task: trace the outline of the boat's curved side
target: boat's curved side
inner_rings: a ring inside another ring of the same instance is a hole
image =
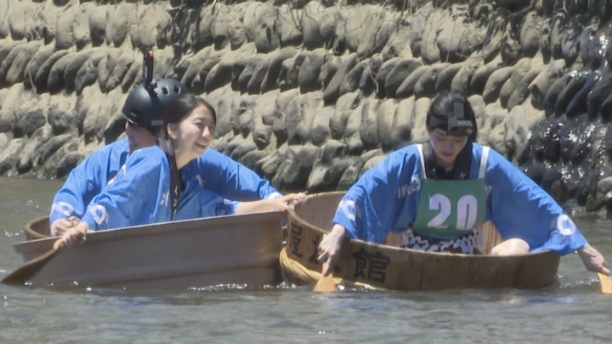
[[[223,284],[246,284],[252,286],[276,285],[282,282],[278,257],[282,244],[281,224],[286,218],[286,213],[282,212],[227,216],[185,221],[179,221],[89,233],[86,244],[62,251],[40,271],[32,281],[34,285],[57,284],[70,284],[74,281],[89,286],[183,289],[191,287],[205,287]],[[46,237],[13,244],[13,248],[27,261],[42,255],[51,248],[56,238]],[[28,222],[28,231],[42,236],[48,229],[48,218],[44,217]]]
[[[44,216],[39,218],[32,220],[26,224],[25,235],[26,241],[33,240],[42,239],[50,237],[50,231],[49,216]]]
[[[475,288],[484,289],[507,288],[536,289],[550,285],[556,280],[560,257],[556,254],[548,251],[539,253],[516,256],[467,255],[461,254],[435,253],[374,244],[352,239],[344,241],[341,254],[337,263],[334,267],[334,276],[344,279],[395,290],[436,290],[458,288]],[[294,282],[303,283],[313,282],[304,279],[320,277],[321,265],[316,260],[318,245],[330,226],[337,206],[344,193],[340,192],[329,193],[310,195],[306,204],[296,207],[290,207],[285,252],[281,253],[285,258],[280,260],[286,276]],[[489,251],[495,240],[495,234],[484,243]],[[316,273],[306,273],[312,270]]]

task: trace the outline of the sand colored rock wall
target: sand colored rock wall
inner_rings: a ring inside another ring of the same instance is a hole
[[[607,205],[611,190],[605,179],[612,176],[608,161],[612,152],[612,131],[608,131],[612,110],[612,75],[608,69],[611,1],[536,0],[532,1],[269,1],[187,1],[81,2],[73,0],[0,0],[0,174],[62,177],[95,149],[122,136],[123,121],[119,112],[129,90],[141,81],[142,47],[154,48],[156,78],[175,78],[212,103],[218,113],[216,149],[256,170],[281,190],[323,191],[347,188],[366,170],[396,148],[426,139],[425,116],[432,97],[444,90],[466,94],[478,117],[479,143],[489,145],[517,164],[562,203],[572,200],[592,211]]]

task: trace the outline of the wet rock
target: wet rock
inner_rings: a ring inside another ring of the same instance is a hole
[[[470,81],[470,89],[473,94],[482,94],[486,84],[491,74],[497,70],[502,66],[500,61],[496,60],[488,63],[483,66],[479,67],[474,73]]]
[[[13,132],[18,136],[27,135],[25,136],[30,136],[38,129],[44,126],[47,122],[47,117],[49,106],[49,98],[48,94],[37,96],[29,92],[25,92],[20,95],[18,102],[15,105],[16,120],[13,126]]]
[[[283,190],[293,191],[304,190],[314,163],[316,158],[320,153],[321,149],[322,148],[310,145],[303,146],[292,146],[288,148],[285,160],[282,161],[275,176],[272,180],[274,185],[278,185]]]
[[[450,87],[450,91],[452,92],[461,94],[467,97],[471,94],[470,83],[471,79],[475,73],[477,69],[483,66],[484,59],[479,58],[472,59],[468,59],[465,63],[464,62],[458,72],[455,75],[452,80]]]
[[[264,55],[258,54],[259,55],[254,55],[248,58],[244,68],[240,74],[238,78],[238,85],[240,92],[245,93],[247,92],[249,83],[254,74],[256,74],[257,69],[261,67],[264,59]]]
[[[36,75],[38,71],[41,67],[52,55],[54,51],[54,45],[46,45],[39,48],[34,54],[29,61],[24,71],[24,83],[28,88],[33,86]],[[46,78],[45,81],[46,84]]]
[[[517,88],[519,84],[529,72],[531,70],[532,60],[531,58],[523,58],[516,63],[512,68],[512,71],[509,78],[503,85],[500,91],[499,97],[502,107],[508,107],[508,103],[510,98],[513,93]]]
[[[464,63],[455,63],[457,64],[452,64],[445,68],[438,74],[435,86],[437,92],[440,93],[444,91],[450,91],[452,81],[455,76],[459,71],[463,67]]]
[[[601,77],[599,81],[595,83],[591,90],[587,95],[587,113],[589,114],[590,118],[594,118],[598,115],[605,100],[612,92],[612,74],[607,69],[603,69]]]
[[[330,55],[326,55],[320,72],[318,82],[322,85],[324,89],[327,88],[336,73],[339,69],[342,64],[343,60],[341,57],[337,56]]]
[[[76,88],[76,79],[79,71],[83,66],[90,58],[93,52],[94,51],[88,50],[90,51],[84,51],[75,55],[66,67],[63,76],[63,80],[64,86],[67,92],[73,92]],[[82,84],[78,85],[82,87]]]
[[[106,39],[106,10],[102,7],[96,7],[91,10],[89,17],[89,28],[92,44],[94,47],[98,47],[104,43]]]
[[[0,153],[0,174],[4,174],[13,167],[16,162],[20,152],[25,144],[26,140],[22,138],[17,138],[10,141],[6,148]]]
[[[114,67],[109,75],[105,88],[106,92],[109,92],[113,90],[121,84],[129,69],[131,65],[135,60],[133,55],[129,52],[125,52],[115,61],[111,61],[112,54],[107,62],[107,68],[112,63],[114,63]]]
[[[365,69],[367,65],[367,61],[359,63],[353,67],[349,73],[345,76],[341,83],[339,91],[339,95],[341,96],[347,93],[353,92],[358,89],[360,80]]]
[[[510,78],[512,71],[512,67],[502,67],[491,74],[486,83],[482,95],[484,100],[487,104],[494,102],[498,99],[501,89],[506,81]]]
[[[589,93],[595,85],[601,78],[601,71],[596,71],[589,74],[586,79],[582,87],[578,92],[574,95],[569,103],[565,112],[568,117],[572,117],[577,116],[583,114],[587,112],[587,98]]]
[[[300,21],[303,37],[304,44],[308,50],[312,50],[325,47],[330,47],[333,42],[334,34],[337,23],[337,11],[336,7],[326,8],[318,1],[309,1],[304,7]]]
[[[63,57],[69,54],[69,52],[65,50],[61,50],[56,52],[48,58],[38,70],[34,79],[34,86],[37,93],[41,93],[47,90],[48,81],[51,70],[57,61]],[[56,82],[58,77],[57,71],[58,70],[56,68],[55,78],[54,76]],[[63,77],[63,70],[62,75]]]
[[[10,51],[7,51],[6,47],[0,50],[0,57],[4,56],[0,63],[0,87],[6,87],[6,77],[7,73],[16,57],[20,54],[22,50],[26,48],[27,45],[22,43],[23,44],[12,45]]]
[[[281,71],[281,67],[283,62],[297,55],[297,50],[292,47],[286,47],[276,52],[271,54],[268,67],[261,84],[261,92],[264,93],[272,90],[277,88],[277,81]]]
[[[398,88],[396,92],[396,98],[407,98],[413,95],[415,86],[418,81],[428,70],[432,68],[431,66],[422,66],[412,72],[409,76],[405,78],[401,85]]]
[[[34,156],[36,151],[45,143],[52,137],[52,130],[49,126],[45,126],[37,129],[30,137],[27,141],[19,155],[16,166],[18,172],[21,174],[25,173],[31,170],[33,166]]]
[[[86,157],[84,153],[77,151],[73,151],[75,152],[70,152],[65,155],[60,161],[56,171],[56,177],[61,178],[66,177],[78,164],[83,161]]]
[[[65,88],[64,79],[65,70],[72,62],[77,55],[76,53],[70,53],[57,60],[57,61],[50,69],[47,81],[47,88],[48,92],[52,94],[56,94]]]
[[[324,107],[315,112],[313,118],[311,126],[310,141],[316,146],[321,146],[329,139],[330,135],[330,121],[334,113],[334,109],[331,107]]]
[[[547,170],[544,164],[540,163],[535,163],[531,165],[526,169],[525,174],[537,184],[540,185],[542,184],[543,177]]]
[[[447,63],[443,63],[434,65],[422,75],[417,82],[414,88],[414,94],[417,99],[420,98],[425,97],[429,98],[433,97],[437,94],[436,85],[438,79],[438,75],[450,64]]]
[[[390,149],[397,149],[406,145],[412,142],[412,129],[414,125],[414,98],[410,97],[399,102],[395,108],[392,124],[393,131],[389,143],[392,148]]]
[[[17,41],[24,39],[26,36],[27,18],[29,17],[32,3],[24,2],[12,2],[9,7],[7,19],[12,40]]]
[[[71,19],[73,40],[77,50],[81,50],[91,43],[91,38],[89,24],[89,18],[92,12],[96,7],[96,5],[92,3],[84,3],[79,5],[79,7],[74,9],[73,16]]]
[[[336,101],[339,96],[340,87],[342,82],[345,77],[356,64],[357,62],[357,54],[353,53],[346,57],[336,72],[323,92],[323,97],[325,101],[325,104],[331,104]]]
[[[319,77],[324,60],[325,62],[326,51],[322,49],[317,49],[307,54],[303,53],[297,56],[303,55],[297,58],[294,65],[297,70],[297,83],[299,86],[301,94],[322,89],[322,85],[319,81]],[[300,65],[300,58],[303,61]]]
[[[1,77],[5,77],[4,81],[8,87],[9,86],[24,81],[24,75],[25,69],[33,55],[36,53],[41,43],[34,41],[27,44],[19,46],[11,51],[10,53],[17,52],[15,57],[9,68],[6,70],[6,74],[2,74],[3,70],[0,66],[0,83],[3,82]],[[19,47],[23,47],[22,49],[18,50]],[[4,61],[1,65],[4,66]],[[7,62],[9,58],[7,55]]]
[[[386,93],[385,90],[385,81],[388,74],[392,71],[396,64],[400,61],[398,58],[395,58],[384,62],[381,66],[376,76],[376,83],[378,87],[378,91],[376,96],[380,98],[384,98]]]
[[[422,40],[421,38],[420,56],[425,64],[433,64],[440,61],[440,51],[436,43],[437,35],[437,31],[440,24],[444,19],[450,16],[450,11],[436,7],[428,18],[423,33]]]
[[[204,89],[206,93],[210,93],[217,89],[222,87],[231,83],[232,79],[232,64],[228,62],[221,61],[212,68],[206,77],[204,84]],[[248,84],[247,89],[248,91]]]
[[[392,31],[391,35],[388,42],[384,47],[380,55],[383,60],[388,60],[397,57],[402,59],[413,58],[412,52],[410,48],[405,42],[410,42],[411,28],[410,23],[407,22],[407,20],[400,20],[399,24],[399,28]],[[371,57],[379,56],[376,54]]]
[[[310,141],[312,133],[311,131],[312,123],[319,106],[322,105],[322,96],[320,92],[312,92],[308,94],[301,95],[288,104],[285,116],[285,124],[287,131],[289,145],[295,145],[304,144]]]
[[[280,39],[281,46],[300,45],[303,41],[301,27],[299,24],[299,20],[302,16],[303,10],[293,9],[287,4],[283,4],[278,9],[278,16],[275,27]]]
[[[558,79],[562,77],[564,73],[565,64],[565,60],[556,60],[547,65],[543,71],[536,77],[530,85],[529,88],[533,103],[536,108],[542,109],[544,104],[544,98],[549,89],[554,83]]]
[[[513,65],[520,59],[522,55],[521,46],[519,40],[519,24],[520,16],[512,15],[508,19],[505,32],[502,37],[500,51],[502,62],[506,65]]]
[[[540,47],[539,18],[536,11],[530,11],[524,18],[522,22],[519,39],[523,55],[527,57],[534,57]]]
[[[428,17],[430,16],[433,11],[433,6],[431,2],[428,2],[425,6],[421,7],[415,12],[411,26],[410,38],[409,40],[412,53],[414,57],[421,57],[421,43],[426,26]]]
[[[288,90],[280,93],[276,100],[274,110],[274,118],[272,126],[275,135],[277,139],[277,145],[279,146],[285,143],[288,137],[287,131],[287,127],[285,124],[285,119],[288,105],[297,97],[299,96],[299,92],[296,90]]]
[[[356,52],[358,57],[362,59],[369,57],[381,51],[391,35],[395,23],[394,19],[395,15],[393,12],[389,13],[383,8],[375,5],[364,5],[355,8],[345,22],[347,48],[352,52]]]
[[[540,20],[539,37],[539,45],[544,61],[547,62],[550,60],[551,55],[551,51],[550,36],[552,28],[552,19],[549,17],[545,17]]]
[[[0,110],[0,132],[12,131],[15,125],[19,119],[16,113],[19,107],[19,100],[24,90],[23,84],[15,84],[5,93],[0,96],[4,96],[4,100],[2,103]]]
[[[361,124],[360,123],[359,133],[364,149],[369,150],[379,148],[381,143],[381,139],[379,135],[378,124],[378,113],[377,111],[380,104],[378,100],[367,99],[363,102]]]
[[[65,156],[72,152],[77,152],[79,146],[78,142],[78,138],[73,138],[67,142],[50,156],[48,158],[43,166],[43,170],[46,175],[52,175],[57,177],[57,171],[61,163]]]
[[[527,73],[523,79],[519,83],[516,88],[512,93],[508,102],[508,109],[511,110],[515,106],[522,104],[529,96],[529,85],[541,71],[542,71],[543,67],[535,67]],[[549,90],[549,93],[547,93],[547,98],[550,91],[556,89],[552,86]],[[546,97],[544,103],[547,104]],[[548,111],[546,115],[549,115]],[[554,99],[553,97],[549,99]]]
[[[276,9],[270,4],[254,2],[247,7],[244,18],[244,30],[247,37],[250,41],[254,41],[257,49],[258,53],[267,53],[277,49],[280,45],[279,38],[274,26],[276,19]]]
[[[75,109],[76,97],[66,96],[68,97],[60,96],[52,97],[49,106],[48,121],[52,128],[55,135],[59,135],[62,134],[75,124],[75,120],[76,116]]]
[[[481,50],[485,63],[489,63],[491,61],[499,54],[502,43],[503,36],[506,30],[508,13],[504,8],[498,8],[493,15],[488,24],[486,39]]]
[[[384,85],[385,95],[388,98],[396,98],[396,92],[399,87],[409,75],[419,67],[423,66],[423,63],[418,59],[408,59],[404,60],[398,61],[388,74],[385,79]]]
[[[338,140],[342,139],[345,135],[345,131],[348,119],[352,111],[356,108],[359,103],[360,98],[358,92],[351,92],[343,95],[339,97],[335,105],[334,115],[330,118],[329,125],[332,138]]]
[[[475,51],[481,48],[486,36],[486,28],[479,26],[477,21],[471,21],[469,11],[468,5],[460,5],[456,4],[452,6],[451,15],[443,19],[439,25],[436,43],[440,52],[440,60],[453,63],[464,61]]]

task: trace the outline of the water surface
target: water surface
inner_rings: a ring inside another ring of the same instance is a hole
[[[76,285],[71,288],[11,287],[0,285],[0,343],[38,343],[203,343],[325,343],[329,342],[386,343],[610,343],[612,339],[612,295],[601,295],[595,274],[585,271],[577,254],[562,257],[557,285],[539,291],[505,290],[485,291],[471,290],[436,292],[388,292],[365,290],[346,290],[332,294],[317,294],[304,287],[259,288],[253,289],[238,287],[206,288],[172,292],[151,290],[91,289]],[[12,249],[11,244],[23,240],[25,223],[31,219],[48,214],[54,193],[61,185],[61,181],[6,178],[0,178],[0,278],[20,264],[22,259]],[[591,214],[574,219],[588,239],[612,262],[612,222]]]

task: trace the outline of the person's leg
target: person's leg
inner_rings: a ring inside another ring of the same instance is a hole
[[[530,249],[528,243],[521,239],[517,238],[513,238],[502,242],[494,247],[491,251],[491,255],[507,256],[514,255],[520,255],[529,253]]]

